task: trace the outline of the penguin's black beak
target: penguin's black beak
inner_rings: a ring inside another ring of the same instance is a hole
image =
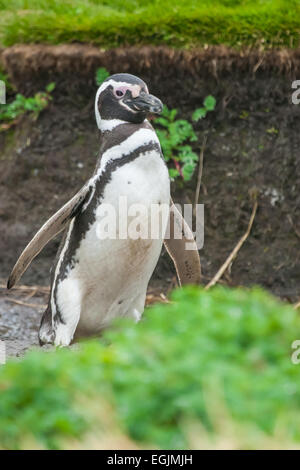
[[[137,97],[133,98],[128,98],[123,102],[134,111],[143,111],[147,113],[152,113],[159,114],[162,112],[163,106],[162,102],[156,97],[152,95],[142,91]]]

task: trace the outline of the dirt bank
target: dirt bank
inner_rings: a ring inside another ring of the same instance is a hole
[[[93,116],[93,102],[96,89],[94,78],[97,67],[104,66],[112,73],[123,71],[139,75],[149,84],[151,92],[157,95],[169,106],[180,109],[180,117],[190,118],[192,111],[202,103],[204,97],[211,93],[217,100],[217,110],[195,126],[199,139],[194,148],[199,153],[205,131],[209,134],[204,156],[204,171],[200,201],[205,204],[205,244],[201,254],[205,282],[212,277],[246,229],[251,211],[250,191],[258,192],[259,205],[252,232],[225,278],[228,285],[247,285],[260,284],[283,298],[296,301],[300,294],[300,224],[299,220],[300,146],[300,106],[291,105],[291,81],[300,77],[300,51],[272,51],[261,54],[257,51],[238,52],[218,47],[189,52],[174,51],[166,48],[133,48],[104,51],[88,46],[68,46],[16,46],[1,51],[0,60],[18,91],[28,95],[43,89],[51,81],[57,82],[52,102],[35,123],[26,117],[14,128],[0,134],[0,222],[1,226],[0,249],[1,257],[0,276],[5,278],[21,250],[37,228],[83,184],[93,171],[99,143],[99,137]],[[23,283],[47,284],[49,280],[49,269],[58,244],[57,240],[49,244],[25,275]],[[155,273],[155,278],[163,282],[172,276],[172,267],[164,254]],[[194,199],[195,178],[185,189],[173,188],[176,200],[186,202]]]

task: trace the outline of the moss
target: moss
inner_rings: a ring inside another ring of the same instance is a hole
[[[123,5],[117,0],[96,2],[92,0],[75,0],[71,6],[69,2],[55,1],[29,0],[25,1],[13,0],[9,3],[0,0],[0,8],[4,10],[0,22],[0,38],[3,44],[7,46],[17,43],[48,43],[53,44],[78,41],[83,42],[90,42],[106,47],[113,47],[125,44],[166,44],[178,47],[187,47],[204,44],[224,44],[232,46],[252,45],[297,47],[299,43],[300,27],[300,7],[298,0],[261,0],[259,3],[253,0],[243,2],[238,0],[208,0],[200,2],[189,0],[185,2],[165,0],[151,2],[143,0],[130,0]]]
[[[10,128],[5,130],[5,133],[0,134],[1,142],[1,149],[0,160],[10,160],[12,157],[13,150],[16,146],[16,133],[14,128]]]

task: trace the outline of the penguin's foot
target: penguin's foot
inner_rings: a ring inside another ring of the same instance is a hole
[[[54,346],[64,347],[69,346],[73,338],[73,334],[71,334],[70,330],[70,326],[69,326],[65,324],[61,323],[57,325],[54,343],[56,345]]]
[[[40,346],[42,346],[46,344],[54,344],[55,333],[50,325],[44,324],[40,328],[38,336],[39,338],[39,342]]]
[[[141,311],[140,313],[137,309],[134,309],[133,312],[133,316],[135,323],[138,323],[140,320],[142,315]]]

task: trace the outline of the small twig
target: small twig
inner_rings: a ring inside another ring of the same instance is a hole
[[[177,160],[173,159],[175,166],[177,170],[182,178],[183,179],[184,179],[183,172],[182,174],[182,169],[180,165]]]
[[[203,163],[205,146],[206,146],[207,137],[205,134],[203,141],[203,143],[201,149],[199,161],[198,175],[197,180],[197,184],[195,193],[194,208],[193,213],[194,211],[194,218],[196,214],[196,208],[199,200],[199,196],[200,192],[202,178],[203,172]]]
[[[206,276],[203,274],[202,273],[201,278],[204,280],[210,280],[210,277]],[[226,285],[228,284],[224,281],[225,280],[219,279],[219,280],[218,282],[221,284]]]
[[[23,291],[27,291],[37,293],[49,294],[50,288],[46,286],[39,286],[37,285],[33,286],[21,285],[17,285],[19,286],[14,286],[13,289],[14,291],[18,290]],[[5,284],[0,284],[0,288],[5,290],[7,289],[7,285]]]
[[[248,237],[251,231],[251,230],[256,213],[258,204],[256,199],[255,200],[247,230],[243,236],[241,238],[224,263],[220,268],[216,274],[211,280],[205,287],[205,289],[208,289],[216,284],[223,275],[226,270],[231,263],[232,263],[235,258],[237,254]]]
[[[35,289],[33,290],[26,295],[25,300],[27,301],[31,298],[35,296],[37,293],[37,289]]]
[[[167,298],[163,293],[160,293],[160,298],[162,299],[163,303],[170,303],[170,302]]]
[[[37,308],[43,308],[43,309],[47,307],[47,305],[45,304],[33,304],[24,302],[19,300],[7,298],[6,300],[10,302],[15,303],[19,305],[25,306],[27,307],[39,309]]]
[[[292,227],[293,228],[296,235],[300,240],[300,233],[296,227],[295,226],[293,222],[292,218],[290,214],[288,214],[287,217]]]
[[[254,65],[253,71],[253,73],[254,75],[262,63],[265,57],[264,58],[264,54],[262,54],[262,56],[255,66]]]
[[[163,293],[158,294],[160,295],[150,294],[149,293],[146,297],[146,303],[147,305],[151,305],[155,303],[170,303],[170,302]]]
[[[8,123],[4,123],[0,125],[0,131],[5,131],[16,125],[17,121],[16,119]]]

